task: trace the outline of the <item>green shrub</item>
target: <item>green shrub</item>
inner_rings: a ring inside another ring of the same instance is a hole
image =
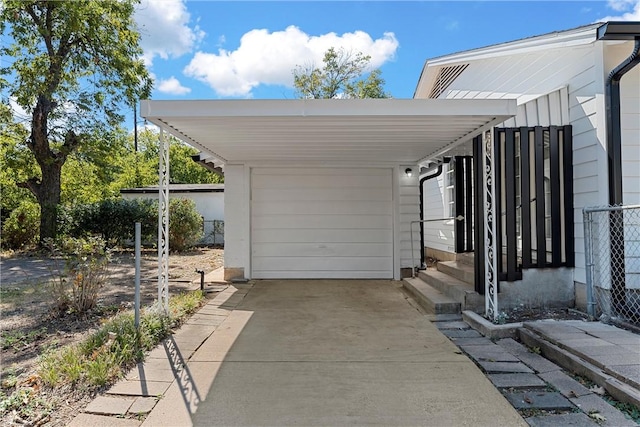
[[[198,212],[194,201],[186,199],[171,199],[169,205],[169,249],[177,251],[183,251],[196,245],[203,235],[203,219]]]
[[[69,221],[73,224],[69,227],[72,235],[76,237],[86,235],[98,235],[110,245],[121,244],[134,239],[136,221],[141,223],[143,240],[154,240],[157,229],[157,204],[149,200],[138,200],[108,199],[94,204],[78,205],[72,207]]]
[[[2,227],[2,246],[11,249],[19,249],[36,243],[39,237],[40,215],[39,205],[31,201],[25,201],[13,210],[8,218]]]
[[[109,245],[123,244],[134,239],[134,222],[140,222],[142,229],[142,241],[155,242],[157,238],[158,210],[158,201],[140,200],[108,199],[95,204],[77,205],[64,212],[64,229],[75,237],[98,235]],[[170,199],[169,210],[169,245],[171,250],[183,251],[196,245],[203,235],[203,219],[196,209],[195,202],[185,199]]]

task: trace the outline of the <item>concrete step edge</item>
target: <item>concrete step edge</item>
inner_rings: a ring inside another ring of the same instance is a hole
[[[426,283],[452,299],[460,303],[463,310],[472,310],[478,312],[484,310],[484,297],[473,290],[470,285],[442,272],[435,270],[424,270],[419,272],[418,277]]]
[[[432,314],[459,314],[461,311],[461,304],[450,298],[436,289],[430,286],[419,278],[405,278],[403,281],[403,287],[426,312]]]
[[[521,342],[532,348],[536,347],[540,349],[540,353],[546,358],[554,362],[569,371],[588,378],[595,383],[603,388],[612,396],[617,400],[635,405],[640,407],[640,390],[637,389],[619,380],[588,361],[560,347],[552,342],[547,340],[529,327],[525,323],[523,328],[518,329],[518,337]]]
[[[437,270],[446,274],[454,277],[461,281],[470,285],[473,287],[475,280],[475,273],[473,267],[470,266],[459,261],[441,261],[443,262],[438,262],[436,266]]]
[[[469,253],[467,253],[457,254],[456,258],[458,262],[468,265],[472,268],[474,267],[475,260],[475,256],[473,252]]]

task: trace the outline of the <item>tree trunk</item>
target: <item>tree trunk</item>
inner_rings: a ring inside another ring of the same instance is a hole
[[[51,164],[41,165],[42,179],[38,185],[35,194],[41,209],[40,230],[40,243],[42,244],[46,238],[50,238],[55,239],[57,235],[57,210],[60,203],[61,185],[61,173],[62,165],[57,162],[52,162]]]
[[[73,131],[68,131],[65,136],[63,144],[57,151],[53,151],[49,145],[48,116],[56,104],[47,96],[41,94],[32,114],[31,134],[26,146],[32,151],[41,170],[41,179],[31,178],[23,185],[30,189],[35,196],[40,206],[41,211],[40,230],[40,244],[42,245],[46,238],[57,238],[57,211],[61,198],[61,170],[68,156],[78,145],[79,139]]]

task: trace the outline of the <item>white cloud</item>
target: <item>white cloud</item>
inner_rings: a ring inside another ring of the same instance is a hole
[[[640,0],[609,0],[608,5],[613,9],[619,12],[625,12],[620,15],[614,16],[609,16],[599,19],[598,22],[611,21],[640,21]]]
[[[321,65],[324,53],[331,47],[343,48],[347,51],[358,52],[371,56],[370,66],[375,69],[393,58],[399,44],[394,34],[390,32],[384,33],[383,37],[373,40],[370,35],[362,31],[357,31],[340,35],[333,32],[318,36],[310,36],[294,26],[290,26],[283,31],[270,32],[265,29],[257,29],[249,31],[242,36],[239,47],[233,51],[219,49],[218,53],[197,52],[191,61],[184,69],[185,75],[195,78],[206,83],[221,96],[235,96],[250,97],[252,89],[261,84],[270,84],[292,86],[293,82],[292,70],[298,65],[305,66],[311,64]]]
[[[135,17],[141,36],[141,43],[144,53],[143,58],[149,67],[156,56],[165,59],[178,57],[192,51],[197,43],[204,37],[205,33],[197,26],[192,27],[189,25],[190,19],[184,0],[143,0],[136,8]]]
[[[625,11],[636,3],[637,0],[608,0],[608,6],[614,10],[617,11]]]
[[[191,92],[191,89],[182,85],[173,75],[169,79],[163,80],[158,81],[158,91],[169,94],[176,95],[183,95]]]

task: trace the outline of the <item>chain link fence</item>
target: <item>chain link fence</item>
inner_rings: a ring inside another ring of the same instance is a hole
[[[618,320],[640,326],[640,205],[634,206],[584,208],[585,251],[588,309],[590,314],[605,321]]]
[[[211,245],[224,245],[224,220],[203,220],[204,232],[202,240],[201,238],[200,244]]]

